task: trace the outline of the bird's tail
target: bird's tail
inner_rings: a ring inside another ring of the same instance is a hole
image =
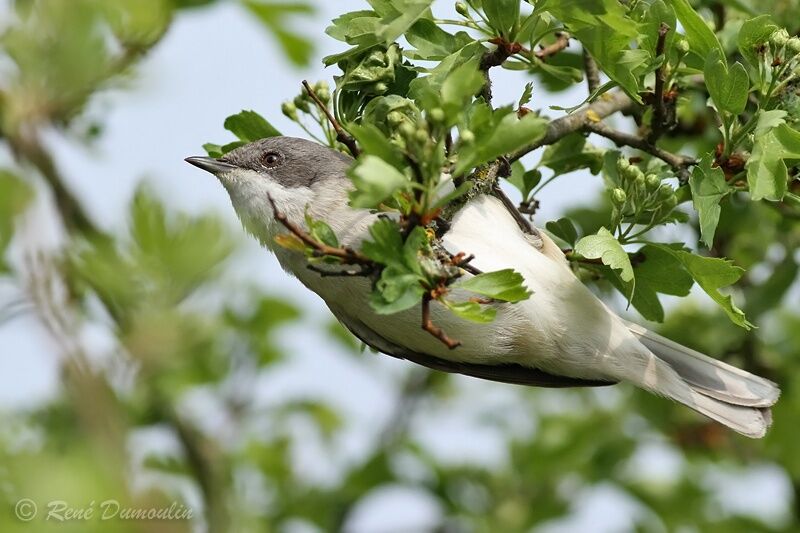
[[[626,323],[629,329],[651,353],[646,363],[647,369],[632,378],[641,386],[656,393],[669,397],[748,437],[757,438],[763,437],[771,423],[770,407],[779,399],[780,391],[775,383],[704,355],[656,334],[636,324]]]

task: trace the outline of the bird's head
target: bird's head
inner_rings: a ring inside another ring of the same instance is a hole
[[[353,187],[345,172],[353,160],[338,152],[314,142],[293,137],[272,137],[259,140],[240,147],[219,158],[200,156],[186,158],[187,162],[211,173],[216,176],[228,192],[233,205],[245,228],[266,245],[271,246],[274,234],[281,229],[276,226],[271,198],[279,212],[284,213],[292,223],[303,226],[306,207],[314,218],[329,219],[340,209],[347,207],[347,192]]]

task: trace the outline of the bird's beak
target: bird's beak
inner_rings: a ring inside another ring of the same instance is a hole
[[[234,165],[214,158],[203,156],[193,156],[185,159],[185,161],[199,168],[218,176],[218,175],[232,170],[238,167]]]

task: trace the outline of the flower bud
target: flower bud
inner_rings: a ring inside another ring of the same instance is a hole
[[[460,131],[460,139],[461,143],[466,144],[471,144],[475,142],[475,137],[474,133],[470,130],[465,130]]]
[[[445,119],[445,115],[444,111],[440,108],[433,108],[429,113],[430,119],[435,123],[442,123]]]
[[[770,43],[777,48],[785,46],[789,40],[788,32],[784,29],[779,29],[772,34],[769,39]]]
[[[455,3],[455,9],[458,14],[462,16],[467,17],[469,16],[468,8],[466,4],[460,1]]]
[[[326,104],[330,101],[330,94],[329,89],[326,87],[316,91],[317,96],[320,100],[322,102]]]
[[[285,116],[291,120],[296,121],[298,117],[297,114],[297,108],[293,102],[284,102],[281,107],[282,112]]]
[[[383,94],[387,92],[388,90],[388,86],[386,83],[382,82],[378,82],[373,85],[373,90],[374,94]]]
[[[665,210],[669,210],[670,211],[677,206],[677,199],[675,195],[672,195],[665,199],[664,198],[662,205]]]
[[[395,111],[391,111],[387,116],[387,121],[391,127],[396,127],[404,121],[405,117],[401,112]]]
[[[790,50],[795,54],[800,54],[800,38],[796,37],[791,37],[787,42],[786,46]]]
[[[664,184],[658,190],[658,197],[663,200],[668,199],[666,198],[674,197],[674,191],[670,185]]]
[[[329,86],[327,82],[321,80],[321,81],[316,82],[313,87],[314,91],[318,93],[321,91],[329,91]]]
[[[638,167],[634,165],[630,165],[625,172],[625,177],[629,180],[633,181],[640,177],[644,180],[644,175],[642,171]]]
[[[412,138],[415,134],[417,130],[412,124],[406,121],[404,121],[400,124],[399,131],[402,136],[408,140]]]
[[[627,195],[626,195],[625,191],[619,188],[612,189],[611,198],[612,201],[615,205],[620,206],[624,205],[627,199]]]
[[[300,111],[308,113],[309,111],[309,106],[307,101],[302,95],[298,95],[298,96],[294,98],[293,102],[297,109],[301,110]]]
[[[631,165],[628,159],[626,158],[619,158],[617,164],[618,170],[621,172],[626,172]]]
[[[687,54],[690,50],[690,46],[688,42],[685,38],[676,39],[675,46],[677,52],[681,55]]]
[[[634,182],[634,187],[637,193],[643,193],[646,188],[646,181],[643,173],[640,173],[635,177]]]
[[[661,181],[657,175],[653,174],[648,174],[645,178],[647,190],[650,191],[654,191],[659,188]]]
[[[415,137],[416,141],[420,143],[424,143],[428,141],[429,137],[429,134],[427,130],[423,128],[418,128],[415,133]]]

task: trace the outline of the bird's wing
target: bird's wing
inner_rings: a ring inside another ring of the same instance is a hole
[[[495,365],[470,363],[447,360],[409,350],[383,338],[365,324],[356,318],[348,317],[331,306],[331,310],[340,322],[354,335],[373,349],[399,359],[404,359],[438,371],[461,374],[491,381],[513,384],[551,388],[582,387],[594,387],[614,385],[615,381],[592,380],[566,377],[548,373],[538,369],[513,363],[499,364]]]

